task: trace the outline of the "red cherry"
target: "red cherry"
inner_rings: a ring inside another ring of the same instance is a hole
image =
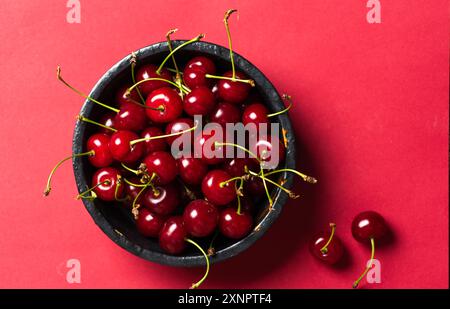
[[[101,116],[99,122],[99,123],[112,128],[115,128],[114,124],[115,120],[117,114],[113,112],[107,112]],[[99,132],[111,135],[114,131],[101,127],[99,127]]]
[[[121,107],[114,120],[115,129],[120,130],[141,131],[145,126],[147,122],[145,115],[145,110],[144,108],[132,103],[124,103]]]
[[[146,207],[153,212],[160,215],[169,215],[173,213],[175,209],[179,206],[180,202],[180,192],[174,184],[170,184],[168,185],[155,187],[155,190],[149,188],[145,193],[142,203]]]
[[[383,217],[378,213],[374,211],[366,211],[359,214],[353,219],[351,228],[352,234],[355,239],[360,242],[370,242],[371,238],[378,240],[382,238],[387,234],[388,230],[386,223]]]
[[[119,107],[123,106],[121,105],[132,104],[129,99],[131,99],[137,102],[140,102],[140,97],[137,91],[134,88],[130,93],[128,98],[126,95],[127,91],[130,86],[124,85],[119,88],[116,94],[116,98],[115,96],[116,102],[117,102]]]
[[[167,124],[167,125],[165,129],[165,134],[169,134],[178,133],[180,132],[188,129],[194,127],[194,121],[190,118],[179,118]],[[180,136],[176,135],[175,136],[171,136],[165,138],[169,144],[169,145],[173,143],[173,141],[177,139]],[[193,133],[191,132],[183,133],[193,135]]]
[[[241,212],[247,213],[250,214],[254,214],[256,209],[255,205],[252,200],[251,198],[242,197],[240,198],[241,208]],[[236,211],[238,207],[238,203],[237,200],[233,201],[233,202],[226,206],[227,208],[230,207],[235,209]]]
[[[148,174],[152,175],[154,172],[157,176],[154,183],[160,185],[164,185],[168,184],[174,180],[178,174],[178,170],[177,163],[170,153],[163,151],[156,151],[147,156],[143,161],[147,168]]]
[[[204,116],[210,113],[213,108],[214,108],[215,100],[214,96],[211,90],[207,87],[203,86],[199,86],[191,91],[188,95],[185,96],[183,103],[183,108],[186,113],[191,116],[200,115]]]
[[[315,257],[321,261],[327,264],[334,264],[341,260],[344,250],[342,243],[338,237],[334,233],[330,241],[331,231],[329,230],[326,231],[322,231],[316,234],[311,240],[309,246],[310,253]],[[336,228],[332,226],[332,229]]]
[[[212,165],[220,163],[224,161],[226,156],[226,151],[224,147],[215,145],[216,142],[222,143],[226,136],[221,136],[216,132],[220,132],[217,130],[211,130],[211,132],[207,133],[203,131],[201,134],[197,134],[194,139],[194,149],[195,157],[200,159],[208,165]]]
[[[202,191],[205,197],[212,203],[216,205],[226,205],[231,202],[236,198],[236,191],[234,181],[226,183],[225,182],[232,178],[229,174],[222,170],[217,169],[209,172],[205,177],[202,182]]]
[[[137,177],[131,177],[129,178],[127,177],[128,182],[123,182],[125,193],[129,198],[129,201],[133,202],[134,200],[142,189],[142,187],[131,185],[134,184],[140,185],[141,183],[139,178]],[[138,204],[142,204],[143,199],[144,195],[142,194],[141,194],[136,202]]]
[[[178,160],[178,164],[179,174],[181,178],[186,184],[193,185],[200,185],[204,177],[208,171],[208,167],[202,160],[195,158],[189,158],[183,157]]]
[[[110,151],[109,146],[110,136],[104,133],[98,133],[89,137],[87,143],[87,147],[88,151],[94,151],[94,155],[88,157],[90,163],[94,166],[99,168],[104,167],[111,165],[114,160]]]
[[[264,193],[265,195],[265,189],[264,185],[262,181],[259,177],[254,176],[250,176],[248,180],[244,182],[244,191],[252,196],[258,197],[263,195]],[[269,191],[270,185],[270,184],[266,182],[266,186],[267,184]]]
[[[255,172],[258,172],[258,164],[253,160],[249,158],[233,158],[235,159],[230,159],[223,164],[223,169],[229,174],[233,177],[237,177],[241,176],[245,174],[245,167],[247,166],[248,169]]]
[[[155,214],[144,208],[139,209],[139,213],[136,221],[136,225],[139,232],[143,235],[147,237],[158,237],[159,234],[165,222],[165,218],[156,214]]]
[[[220,102],[222,103],[217,104],[210,114],[210,120],[211,122],[215,122],[219,124],[223,127],[225,128],[227,123],[233,123],[233,124],[241,121],[241,113],[238,107],[230,103],[224,102]]]
[[[165,151],[167,148],[167,144],[164,138],[149,140],[148,140],[144,142],[143,143],[145,147],[145,155],[150,154],[156,151]],[[161,129],[157,127],[148,127],[142,131],[140,136],[143,138],[149,138],[163,135],[163,133]]]
[[[218,81],[218,94],[221,99],[228,102],[232,103],[237,104],[244,101],[247,97],[251,89],[251,85],[247,83],[223,79]],[[236,71],[236,79],[249,79],[244,73]],[[224,72],[223,76],[228,77],[232,77],[232,73],[233,72],[229,71],[225,73]]]
[[[97,170],[93,176],[92,181],[92,187],[95,187],[94,191],[98,198],[105,201],[114,201],[116,197],[116,193],[117,179],[121,176],[117,169],[110,167],[105,167]],[[117,189],[117,196],[119,199],[122,195],[124,190],[124,186],[120,185]]]
[[[256,138],[256,143],[250,144],[250,150],[263,162],[271,165],[265,168],[274,169],[278,164],[284,160],[285,156],[285,149],[279,138],[276,136],[262,134]],[[272,157],[275,151],[275,146],[277,142],[278,146],[278,153],[275,154],[279,157],[277,159]]]
[[[209,87],[211,84],[211,80],[205,76],[207,74],[204,70],[194,67],[190,68],[186,68],[183,72],[183,80],[187,87],[191,88],[189,89],[194,89],[201,86],[205,87]]]
[[[122,130],[114,133],[111,137],[109,144],[109,148],[114,159],[120,162],[128,164],[135,163],[140,159],[144,152],[144,146],[142,143],[138,143],[130,147],[130,142],[139,138],[134,132]]]
[[[146,101],[146,106],[151,107],[146,110],[146,115],[152,122],[157,123],[167,123],[172,121],[178,118],[182,114],[183,108],[183,104],[181,99],[178,93],[174,89],[167,87],[162,87],[164,88],[159,88],[150,93]],[[162,109],[160,110],[154,110],[156,109]]]
[[[187,236],[187,231],[186,231],[182,217],[176,216],[168,219],[165,223],[159,235],[159,244],[162,249],[166,252],[173,254],[179,254],[185,249],[186,245],[185,239]]]
[[[239,239],[244,237],[249,234],[253,225],[253,219],[250,214],[243,212],[240,214],[238,214],[235,208],[226,208],[220,213],[219,220],[219,229],[221,233],[225,236],[229,238],[235,239]]]
[[[189,203],[186,207],[183,214],[183,220],[185,224],[186,229],[189,234],[195,237],[205,237],[210,235],[215,229],[218,223],[219,215],[216,207],[212,204],[207,201],[199,199],[200,200],[195,200]]]
[[[186,63],[186,68],[196,68],[200,69],[209,74],[214,75],[216,72],[216,67],[214,63],[211,59],[204,56],[197,56],[188,61],[187,65]]]
[[[267,116],[269,112],[266,106],[260,103],[252,103],[245,108],[242,117],[242,123],[245,125],[252,123],[258,125],[261,123],[268,123],[268,118]]]
[[[152,64],[147,64],[138,69],[136,73],[136,81],[138,82],[150,78],[160,78],[172,81],[172,78],[170,72],[164,68],[160,71],[160,75],[157,74],[156,71],[158,67]],[[150,81],[144,82],[138,86],[142,94],[145,96],[149,95],[153,91],[159,88],[165,87],[169,84],[167,82],[158,80],[154,80]]]

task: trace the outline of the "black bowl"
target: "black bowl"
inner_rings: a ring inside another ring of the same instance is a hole
[[[83,203],[95,222],[108,237],[121,247],[134,254],[147,260],[158,263],[175,266],[194,266],[205,265],[205,259],[198,250],[192,246],[188,246],[187,250],[181,255],[175,256],[164,253],[160,248],[156,239],[145,238],[138,233],[130,213],[120,205],[114,205],[97,200],[91,201],[84,198]],[[215,242],[216,255],[210,258],[211,263],[221,261],[237,255],[249,247],[266,232],[279,215],[288,197],[284,192],[277,188],[272,193],[274,203],[273,210],[269,212],[261,210],[256,218],[258,227],[246,237],[237,241],[218,237]],[[121,60],[105,73],[90,93],[91,97],[104,102],[113,102],[115,90],[121,85],[130,80],[130,55]],[[234,53],[236,69],[242,71],[255,81],[257,90],[265,103],[272,112],[282,110],[284,106],[281,98],[269,80],[253,65],[243,57]],[[185,47],[178,51],[176,57],[178,62],[183,66],[183,61],[195,55],[205,55],[213,59],[220,70],[227,70],[231,69],[229,49],[212,43],[202,42],[196,42]],[[146,63],[160,63],[168,53],[168,46],[166,42],[162,42],[143,48],[136,52],[138,65]],[[94,169],[85,158],[74,158],[73,165],[76,182],[79,192],[85,191],[90,185]],[[275,121],[280,122],[280,127],[288,132],[287,136],[289,145],[284,162],[285,168],[295,168],[295,141],[290,121],[286,113],[275,117]],[[78,121],[75,127],[73,139],[73,153],[80,153],[85,151],[86,140],[95,130],[95,126]],[[90,102],[86,101],[81,110],[80,114],[92,119],[97,119],[105,109]],[[291,173],[280,173],[280,177],[286,178],[285,187],[290,188],[293,183],[293,177]],[[199,242],[205,249],[208,245],[208,241],[204,240]],[[186,41],[173,41],[173,47],[177,46]],[[267,209],[267,200],[262,202],[261,209]]]

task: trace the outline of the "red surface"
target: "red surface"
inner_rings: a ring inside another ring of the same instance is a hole
[[[350,231],[351,220],[359,211],[373,209],[384,215],[395,234],[394,241],[376,251],[382,266],[382,284],[364,286],[371,288],[448,288],[448,119],[449,63],[448,0],[382,1],[382,24],[366,23],[366,1],[189,1],[82,1],[82,24],[67,24],[65,1],[50,0],[34,1],[0,1],[1,147],[0,288],[184,288],[201,276],[203,269],[181,269],[161,266],[140,259],[119,248],[98,229],[79,201],[74,200],[76,189],[71,168],[68,164],[56,174],[52,195],[44,200],[42,193],[48,172],[55,162],[71,152],[72,131],[82,100],[55,80],[55,66],[61,64],[64,76],[81,89],[90,90],[98,78],[113,64],[131,51],[160,40],[169,28],[179,27],[177,38],[189,38],[206,31],[206,40],[226,45],[226,37],[222,22],[223,12],[229,8],[239,8],[240,16],[231,22],[235,49],[259,67],[281,92],[288,92],[296,100],[291,115],[299,142],[303,145],[298,158],[299,168],[318,177],[318,186],[299,185],[297,189],[303,197],[289,203],[272,229],[249,250],[234,259],[214,266],[204,288],[349,288],[369,256],[369,249],[353,240]],[[335,221],[350,258],[346,267],[333,270],[310,257],[306,245],[312,232],[326,227],[329,221]],[[65,279],[65,261],[74,257],[81,261],[81,284],[68,284]]]

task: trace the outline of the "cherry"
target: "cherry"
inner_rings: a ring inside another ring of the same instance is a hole
[[[204,177],[208,171],[208,167],[202,160],[195,158],[181,157],[183,158],[178,159],[178,166],[179,174],[184,183],[191,185],[200,185]]]
[[[178,254],[182,252],[186,247],[186,243],[185,239],[187,236],[187,232],[183,220],[182,216],[175,216],[177,217],[172,217],[167,220],[161,230],[159,236],[159,244],[162,249],[166,252],[172,254]]]
[[[340,261],[343,255],[344,251],[342,243],[338,237],[334,233],[336,224],[330,223],[331,230],[323,231],[316,234],[311,240],[309,245],[309,249],[312,255],[324,263],[332,265]]]
[[[252,199],[243,197],[240,197],[241,210],[242,212],[251,214],[255,213],[256,208],[254,203],[253,203]],[[238,207],[238,203],[237,200],[228,205],[225,207],[230,207],[236,209],[236,211]]]
[[[372,239],[378,240],[384,237],[387,233],[387,226],[385,221],[383,217],[378,213],[374,211],[366,211],[359,214],[353,219],[351,229],[353,237],[358,241],[367,243]]]
[[[191,202],[187,205],[184,211],[183,216],[183,220],[185,224],[186,229],[189,234],[195,237],[205,237],[210,235],[215,229],[218,223],[219,215],[216,207],[212,204],[207,201],[200,199]]]
[[[259,167],[258,166],[255,162],[255,161],[249,158],[233,158],[235,159],[230,159],[226,162],[223,165],[223,169],[229,174],[233,177],[243,176],[243,175],[247,173],[245,171],[245,167],[253,171],[257,171]]]
[[[138,135],[136,133],[129,131],[124,130],[115,132],[112,136],[109,143],[109,147],[112,155],[114,159],[118,161],[123,163],[130,164],[136,162],[140,159],[144,152],[144,146],[142,143],[138,143],[132,146],[130,144],[131,141],[138,139]]]
[[[159,234],[165,222],[165,218],[153,213],[145,208],[139,209],[139,213],[136,221],[136,225],[139,232],[143,235],[147,237],[158,237]]]
[[[144,206],[153,212],[160,215],[169,215],[174,212],[174,211],[180,203],[180,193],[177,187],[173,184],[169,184],[164,186],[157,186],[146,191],[142,202]]]
[[[163,138],[159,139],[147,140],[144,142],[145,150],[145,154],[147,155],[152,153],[156,151],[165,151],[167,148],[167,144]],[[140,136],[143,138],[149,138],[163,135],[163,134],[162,130],[158,127],[148,127],[142,131]]]
[[[191,91],[184,99],[183,104],[184,111],[189,115],[192,116],[196,115],[200,115],[204,116],[210,113],[214,107],[215,101],[214,95],[211,90],[207,87],[203,86],[199,86]]]
[[[215,74],[216,72],[216,67],[214,63],[210,58],[203,56],[196,56],[187,62],[186,67],[187,68],[197,68],[202,70],[206,73],[211,74]]]
[[[142,189],[143,188],[135,185],[142,185],[139,178],[137,177],[131,177],[125,181],[124,182],[124,187],[125,193],[129,198],[130,202],[131,201],[135,200],[139,193]],[[141,204],[143,200],[144,195],[141,194],[136,202],[137,204]]]
[[[209,171],[205,177],[202,182],[202,191],[207,200],[216,205],[226,205],[231,202],[236,198],[236,191],[234,181],[229,181],[232,177],[224,171],[219,169]]]
[[[235,239],[239,239],[244,237],[249,234],[253,225],[253,218],[249,213],[243,212],[240,214],[238,214],[235,208],[226,208],[221,211],[219,218],[219,229],[221,233],[225,236],[229,238]]]
[[[233,81],[226,79],[222,79],[218,81],[218,94],[219,98],[225,101],[236,104],[243,102],[247,97],[251,89],[251,85],[247,83],[237,81]],[[236,71],[235,78],[243,80],[248,78],[244,73]],[[227,71],[222,76],[231,78],[233,74],[232,71]]]
[[[172,121],[178,118],[182,114],[183,108],[183,104],[181,99],[178,93],[172,88],[167,87],[163,87],[155,90],[151,92],[147,98],[146,102],[146,106],[151,108],[146,109],[146,115],[152,122],[157,123],[167,123]]]
[[[250,150],[257,156],[259,160],[268,164],[267,168],[275,168],[278,164],[284,160],[285,156],[285,148],[278,137],[274,135],[260,134],[257,138],[255,143],[250,144]],[[274,157],[272,160],[272,155],[275,150],[275,143],[278,143],[278,151],[277,155],[278,159],[277,161]]]
[[[261,179],[255,176],[250,176],[248,180],[244,182],[244,191],[248,193],[253,196],[257,197],[262,196],[265,192],[264,184],[263,183]],[[270,186],[269,182],[268,184],[267,182],[267,186]]]
[[[114,160],[109,148],[110,136],[106,134],[102,133],[98,133],[93,135],[88,139],[87,143],[87,147],[88,151],[94,151],[93,155],[88,157],[90,163],[94,166],[99,168],[102,167],[106,167],[112,164],[113,160]]]
[[[188,129],[194,127],[194,121],[190,118],[179,118],[167,124],[167,125],[165,129],[165,134],[169,134],[178,133],[180,132]],[[173,141],[177,139],[180,136],[168,136],[170,137],[166,137],[166,139],[169,144],[169,145],[173,143]],[[192,135],[194,133],[184,133],[186,134],[190,134]]]
[[[258,125],[261,123],[268,123],[268,114],[269,112],[266,106],[260,103],[253,103],[245,107],[242,117],[242,123],[245,125],[252,123]]]
[[[207,73],[203,70],[199,68],[195,67],[190,67],[192,68],[187,67],[183,72],[183,80],[187,87],[194,89],[201,86],[205,87],[209,87],[211,84],[211,80],[205,76]]]
[[[211,122],[215,122],[219,124],[223,127],[225,128],[227,123],[234,123],[232,124],[239,122],[241,119],[241,113],[238,107],[230,103],[226,102],[222,102],[218,104],[217,104],[210,114],[210,120]]]
[[[352,222],[351,229],[353,237],[358,241],[366,243],[370,242],[371,246],[371,256],[370,261],[373,261],[375,254],[375,240],[379,240],[386,236],[388,232],[388,228],[384,219],[380,214],[374,211],[364,211],[355,217]],[[371,268],[373,263],[368,263],[368,265],[358,279],[353,283],[353,288],[357,288],[360,282]]]
[[[122,130],[136,131],[140,131],[145,127],[147,120],[145,116],[145,109],[135,104],[126,102],[128,103],[122,104],[122,105],[114,120],[115,129]]]
[[[130,92],[128,96],[127,95],[127,91],[130,86],[125,85],[120,87],[116,93],[116,98],[115,96],[116,102],[117,102],[119,107],[123,107],[122,106],[130,103],[130,99],[136,101],[136,102],[140,102],[140,97],[137,91],[134,89]]]
[[[201,158],[202,161],[209,165],[212,165],[220,163],[224,161],[226,156],[226,151],[224,147],[220,146],[216,146],[216,142],[222,143],[225,136],[220,136],[219,131],[217,130],[211,130],[211,132],[202,131],[201,134],[197,134],[194,139],[194,152],[196,158]]]
[[[178,173],[177,163],[170,153],[163,151],[157,151],[146,156],[143,161],[146,166],[149,175],[152,175],[152,172],[156,174],[155,184],[160,185],[164,185],[168,184],[173,181],[176,177]]]
[[[122,196],[124,189],[123,185],[118,186],[116,190],[117,182],[118,178],[121,176],[118,170],[112,167],[105,167],[97,170],[93,176],[92,181],[92,187],[94,191],[98,198],[105,201],[114,201],[118,197]],[[117,189],[117,194],[115,193]]]
[[[114,126],[115,120],[117,113],[111,112],[106,112],[108,113],[104,113],[100,118],[99,123],[105,126],[112,128],[116,127]],[[113,131],[109,129],[101,127],[99,127],[99,132],[107,134],[109,134],[109,135],[113,133]]]
[[[158,67],[152,64],[147,64],[138,69],[136,73],[136,78],[137,82],[147,79],[152,78],[158,78],[165,79],[171,81],[172,79],[170,72],[164,68],[161,69],[160,74],[156,73]],[[149,95],[153,90],[167,86],[166,82],[158,80],[150,80],[139,85],[139,88],[142,94],[145,96]]]

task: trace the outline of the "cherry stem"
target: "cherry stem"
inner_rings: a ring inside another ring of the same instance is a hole
[[[76,196],[76,199],[85,198],[86,198],[85,195],[86,194],[92,191],[96,188],[102,185],[109,185],[111,182],[111,180],[107,179],[103,181],[88,189],[87,190],[80,193]]]
[[[171,51],[166,57],[160,65],[156,71],[157,74],[160,75],[160,73],[164,65],[168,60],[168,59],[172,57],[172,55],[180,49],[192,43],[196,42],[200,40],[204,37],[204,34],[199,34],[198,36],[190,40],[185,42],[186,43],[181,44]]]
[[[240,179],[242,179],[242,176],[237,176],[222,182],[219,185],[219,187],[222,188],[230,182]]]
[[[238,82],[247,83],[251,85],[253,87],[255,87],[255,83],[254,80],[250,79],[239,79],[234,77],[216,76],[218,75],[205,74],[206,79],[207,78],[216,79],[220,79],[229,80],[234,82]]]
[[[149,78],[140,81],[134,84],[129,88],[127,90],[125,94],[127,96],[129,96],[132,90],[141,84],[145,82],[152,81],[162,81],[166,82],[183,91],[188,94],[187,90],[173,82],[169,80],[162,78]]]
[[[63,79],[61,75],[61,69],[59,65],[57,68],[57,77],[62,83],[75,92],[81,96],[101,106],[117,113],[119,112],[119,109],[112,107],[94,99],[91,97],[78,90],[72,86]]]
[[[212,256],[215,255],[214,242],[218,236],[219,235],[219,231],[217,229],[213,237],[214,238],[212,238],[207,251],[208,255],[208,256]]]
[[[235,9],[229,9],[225,14],[224,19],[224,23],[227,35],[229,48],[230,54],[230,59],[232,67],[232,74],[233,80],[235,77],[235,69],[234,58],[232,48],[232,43],[231,34],[229,28],[228,20],[231,15],[232,14],[238,11]]]
[[[126,100],[129,102],[139,106],[146,109],[149,109],[157,111],[163,111],[165,110],[164,106],[161,106],[157,108],[150,107],[138,102],[131,98],[129,93],[128,92],[124,95],[126,95]],[[137,87],[136,89],[138,89]]]
[[[273,201],[268,189],[267,182],[266,184],[266,179],[267,179],[264,174],[264,170],[260,165],[260,172],[262,177],[261,178],[263,182],[263,184],[266,194],[267,197],[269,202],[269,210],[271,210],[273,206]]]
[[[133,84],[137,83],[136,82],[135,77],[135,70],[136,62],[137,57],[134,51],[131,54],[130,62],[131,66],[131,75]],[[145,100],[141,93],[139,89],[137,87],[137,92],[143,104],[145,104]],[[129,101],[135,101],[133,100],[129,99],[131,100]]]
[[[140,174],[138,170],[135,170],[127,166],[123,163],[121,163],[121,166],[126,170],[130,172],[136,174],[134,175],[138,175]]]
[[[74,154],[63,159],[57,163],[53,169],[52,169],[48,178],[46,187],[44,191],[44,196],[48,196],[50,194],[51,190],[51,181],[54,174],[59,167],[60,166],[65,162],[70,159],[79,157],[84,156],[90,156],[95,155],[95,151],[93,150],[87,152],[76,154]]]
[[[292,105],[292,104],[293,103],[289,102],[288,106],[283,109],[283,110],[273,113],[267,115],[268,118],[276,116],[287,112],[291,109]]]
[[[114,132],[117,132],[117,129],[115,129],[109,126],[107,126],[98,122],[91,120],[81,115],[76,116],[77,120],[92,124],[99,126],[108,130],[110,130]]]
[[[142,138],[131,141],[130,142],[130,146],[132,146],[138,143],[142,142],[149,141],[157,139],[161,139],[163,138],[181,135],[188,132],[195,130],[197,127],[197,125],[195,125],[195,126],[188,129],[182,131],[164,135],[154,136]]]
[[[142,194],[148,187],[150,184],[150,182],[147,182],[138,193],[134,199],[132,205],[132,209],[131,211],[135,219],[137,219],[138,215],[138,210],[140,206],[139,204],[136,204],[137,201]]]
[[[251,171],[249,171],[249,175],[250,174],[265,180],[270,183],[276,186],[282,190],[290,196],[288,197],[295,199],[299,197],[299,196],[292,192],[291,190],[287,189],[278,183],[274,181],[269,178],[263,176]]]
[[[122,184],[122,177],[119,175],[117,175],[116,185],[115,189],[115,193],[114,196],[116,201],[123,202],[127,200],[129,199],[127,197],[123,198],[118,198],[118,196],[117,196],[119,188]]]
[[[329,238],[325,245],[320,249],[320,250],[322,254],[326,254],[328,251],[328,247],[331,242],[333,238],[335,233],[336,225],[335,223],[330,223],[331,233]]]
[[[175,73],[177,72],[176,69],[170,68],[165,68],[169,71]],[[179,72],[180,76],[184,75],[183,74],[183,72]]]
[[[281,169],[273,171],[267,173],[266,176],[269,176],[276,173],[287,171],[287,172],[291,172],[297,175],[303,179],[306,182],[314,184],[317,183],[317,179],[311,176],[308,176],[298,171],[291,169],[285,168],[287,169]]]
[[[216,142],[214,143],[215,147],[226,146],[232,146],[242,150],[247,153],[251,155],[253,157],[260,162],[259,158],[252,152],[248,149],[238,144],[230,143],[226,143]]]
[[[371,244],[371,254],[370,263],[365,269],[361,275],[353,284],[353,288],[357,288],[360,282],[371,268],[372,266],[372,262],[374,258],[375,254],[375,242],[374,238],[370,238]]]
[[[166,37],[170,53],[172,53],[173,49],[171,40],[170,35],[171,35],[178,31],[178,29],[176,28],[174,29],[172,29],[167,32]],[[176,74],[179,75],[179,69],[176,62],[174,55],[172,54],[171,56],[175,69]]]
[[[244,178],[242,176],[240,180],[240,184],[239,187],[235,190],[237,190],[237,201],[238,205],[236,213],[239,215],[241,215],[241,199],[243,186],[244,182]]]
[[[131,186],[138,187],[144,187],[147,185],[145,184],[136,184],[132,182],[125,178],[122,179],[126,182],[124,183],[126,183]]]
[[[206,262],[206,270],[204,276],[197,282],[193,284],[192,283],[191,289],[195,289],[199,287],[204,281],[207,277],[209,273],[210,265],[209,258],[205,251],[202,249],[200,245],[199,245],[194,241],[188,238],[185,238],[185,241],[193,245],[199,249],[205,258]]]

